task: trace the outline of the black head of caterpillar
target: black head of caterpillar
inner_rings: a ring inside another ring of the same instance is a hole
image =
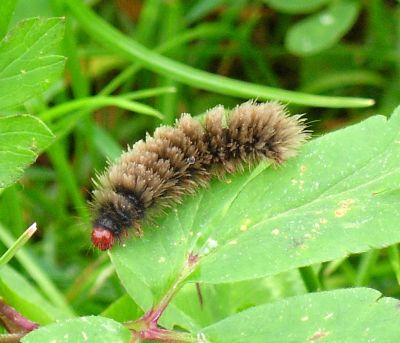
[[[194,192],[197,188],[207,185],[210,178],[215,175],[220,176],[240,170],[246,165],[253,165],[262,160],[267,159],[278,165],[296,154],[299,148],[307,139],[309,135],[304,118],[300,115],[289,116],[284,106],[275,102],[268,102],[259,104],[249,101],[238,106],[230,112],[225,111],[222,105],[208,111],[202,123],[185,114],[177,121],[174,127],[162,126],[157,129],[154,134],[139,142],[122,154],[116,163],[110,165],[98,179],[93,196],[94,219],[91,240],[96,247],[102,250],[110,249],[116,241],[127,235],[129,229],[133,228],[136,235],[143,235],[140,224],[150,208],[164,208],[180,201],[183,195]]]

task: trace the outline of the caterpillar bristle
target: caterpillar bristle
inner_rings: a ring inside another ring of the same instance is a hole
[[[301,145],[308,139],[310,133],[307,129],[304,116],[300,115],[290,116],[284,106],[276,102],[257,103],[248,101],[227,112],[221,104],[207,112],[202,123],[194,119],[188,114],[183,114],[176,122],[174,127],[162,126],[156,129],[153,136],[147,135],[146,139],[138,142],[124,152],[117,162],[108,165],[106,171],[94,182],[96,189],[93,193],[93,203],[94,215],[92,237],[93,244],[101,250],[110,249],[116,241],[127,235],[128,230],[132,228],[141,233],[140,223],[155,210],[160,212],[179,202],[185,194],[192,194],[199,188],[207,185],[211,177],[215,176],[223,178],[225,174],[243,170],[246,166],[250,167],[262,160],[268,160],[274,164],[279,165],[296,154]]]

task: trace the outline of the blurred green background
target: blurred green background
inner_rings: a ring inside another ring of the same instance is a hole
[[[400,102],[400,5],[398,1],[362,0],[270,0],[258,1],[198,0],[194,1],[172,0],[108,0],[88,2],[94,11],[107,22],[138,43],[171,59],[200,70],[265,86],[321,95],[375,99],[375,106],[367,107],[339,105],[335,108],[302,106],[289,102],[291,112],[305,113],[316,136],[359,121],[373,114],[389,115]],[[65,73],[44,95],[26,103],[25,112],[38,115],[62,104],[100,94],[127,95],[163,115],[162,119],[113,106],[92,109],[88,106],[67,111],[65,117],[50,126],[60,138],[25,174],[21,182],[5,190],[0,199],[1,232],[10,232],[15,239],[35,220],[40,229],[27,248],[29,263],[14,260],[9,264],[39,284],[36,266],[52,281],[79,314],[98,313],[124,293],[106,254],[100,254],[90,246],[90,212],[88,204],[93,177],[106,166],[107,159],[114,159],[126,146],[142,138],[160,124],[171,124],[181,112],[200,114],[219,103],[231,108],[244,100],[235,96],[235,92],[221,94],[215,84],[215,91],[177,81],[175,76],[156,72],[132,62],[132,57],[94,39],[88,34],[84,24],[62,0],[19,0],[12,22],[33,16],[66,16],[66,31],[61,53],[67,57]],[[399,296],[398,285],[383,250],[365,257],[353,256],[332,271],[326,286],[332,288],[354,285],[370,285],[388,295]],[[355,275],[360,268],[368,268],[360,281]]]

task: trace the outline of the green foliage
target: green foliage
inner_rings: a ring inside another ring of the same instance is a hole
[[[56,341],[59,342],[90,342],[107,343],[111,342],[120,343],[126,343],[130,342],[130,332],[120,324],[110,319],[92,316],[66,320],[66,321],[50,325],[40,330],[37,330],[26,336],[22,339],[22,343],[36,342],[49,343]]]
[[[311,12],[328,3],[332,0],[300,0],[296,1],[286,0],[263,0],[266,4],[278,11],[291,14],[299,14]]]
[[[268,341],[276,343],[316,341],[320,339],[325,342],[366,342],[371,341],[394,342],[399,339],[398,327],[399,321],[397,314],[399,304],[398,300],[383,297],[379,292],[364,288],[359,288],[312,294],[291,298],[271,304],[255,307],[204,329],[203,333],[209,342],[263,342]],[[287,329],[290,322],[290,330]]]
[[[136,9],[133,2],[97,2],[91,8],[81,0],[21,1],[6,0],[0,3],[0,116],[0,243],[0,297],[25,317],[42,325],[24,337],[21,342],[137,342],[146,341],[207,342],[357,342],[362,341],[399,342],[398,321],[400,266],[398,233],[400,109],[392,111],[400,102],[399,92],[398,43],[400,35],[400,5],[381,1],[331,0],[295,1],[181,1],[146,0]],[[253,169],[218,180],[144,226],[144,238],[131,237],[108,253],[98,253],[89,246],[90,212],[88,202],[92,178],[128,144],[142,138],[160,124],[172,124],[179,112],[198,114],[219,103],[232,107],[242,101],[235,98],[277,99],[289,103],[291,112],[306,113],[315,137],[303,147],[299,156],[276,169],[263,162]],[[22,230],[37,221],[39,230],[29,244],[21,249],[31,234]],[[375,109],[358,109],[375,103]],[[325,132],[347,126],[330,134]]]
[[[312,55],[331,47],[335,45],[353,26],[360,12],[360,1],[356,0],[341,0],[337,1],[331,0],[303,0],[297,1],[263,0],[273,8],[284,13],[295,14],[300,14],[313,12],[323,6],[328,5],[324,9],[317,13],[309,16],[293,25],[288,31],[286,35],[286,46],[288,50],[297,55],[302,56]]]
[[[20,105],[25,101],[36,95],[42,94],[53,82],[59,78],[63,69],[65,58],[56,54],[61,40],[63,36],[63,24],[61,19],[55,18],[46,20],[44,19],[32,18],[19,23],[18,26],[1,41],[0,46],[0,110]]]
[[[39,153],[49,146],[54,139],[52,132],[48,128],[42,121],[29,115],[12,116],[0,117],[0,158],[2,161],[0,168],[0,188],[5,188],[20,178],[25,168],[36,160]]]
[[[328,98],[306,94],[295,93],[290,91],[272,88],[259,85],[251,84],[236,80],[232,80],[217,75],[206,73],[164,57],[149,50],[138,43],[121,34],[102,20],[89,11],[80,0],[72,0],[67,3],[70,8],[93,38],[104,44],[110,44],[110,47],[114,50],[128,56],[132,61],[139,61],[152,70],[166,76],[172,76],[176,80],[202,89],[211,90],[224,94],[245,98],[257,97],[261,100],[272,99],[278,99],[283,101],[306,105],[337,107],[347,106],[352,107],[362,107],[374,104],[368,99],[352,99]]]
[[[166,312],[162,318],[162,324],[169,328],[179,325],[193,331],[199,331],[204,328],[240,312],[258,305],[269,303],[296,295],[305,294],[306,290],[299,274],[295,269],[291,271],[274,275],[275,276],[232,283],[215,284],[201,283],[200,290],[203,299],[203,303],[199,303],[198,289],[194,283],[188,282],[176,296],[172,304],[174,312]],[[215,302],[211,299],[219,299]]]
[[[0,16],[2,19],[0,23],[0,41],[4,37],[8,29],[9,24],[11,20],[17,1],[18,0],[4,0],[2,5],[0,8]]]
[[[68,316],[51,304],[22,276],[17,272],[8,266],[3,266],[0,270],[0,292],[5,299],[15,305],[13,306],[20,308],[23,315],[40,324],[47,324],[58,320],[67,318]]]
[[[303,55],[314,54],[323,50],[337,43],[340,39],[351,27],[354,23],[358,15],[360,7],[358,2],[345,0],[332,2],[332,4],[329,8],[298,23],[288,32],[286,44],[289,51],[299,55]]]

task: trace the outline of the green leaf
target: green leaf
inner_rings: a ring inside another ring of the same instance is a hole
[[[313,11],[321,7],[327,3],[333,0],[295,0],[297,1],[289,0],[264,0],[265,3],[274,9],[281,12],[292,14],[299,14],[308,13]]]
[[[300,157],[291,161],[281,170],[266,170],[240,190],[228,209],[226,215],[215,223],[211,222],[215,231],[206,236],[224,245],[205,258],[192,280],[211,282],[225,282],[278,273],[289,269],[335,259],[353,253],[366,251],[372,248],[378,248],[399,242],[400,233],[397,229],[400,215],[395,209],[396,202],[400,200],[400,190],[398,183],[400,176],[399,160],[400,144],[400,109],[397,109],[389,121],[384,116],[374,116],[361,123],[314,140],[305,146]]]
[[[199,0],[189,9],[187,14],[186,15],[186,20],[190,23],[191,23],[202,18],[220,6],[224,5],[227,1],[225,0]]]
[[[52,82],[59,78],[63,69],[65,58],[56,54],[63,36],[64,23],[62,19],[58,18],[44,19],[32,18],[21,22],[10,32],[0,44],[0,109],[8,108],[17,106],[36,95],[40,94],[48,88]]]
[[[114,302],[101,313],[102,316],[112,319],[116,321],[121,322],[130,321],[138,318],[143,313],[137,305],[128,295],[124,294],[123,296],[118,299]]]
[[[311,55],[321,51],[330,47],[337,43],[346,32],[351,28],[355,21],[359,12],[360,8],[359,2],[352,0],[340,0],[333,2],[329,8],[319,13],[309,17],[297,23],[288,31],[285,44],[288,50],[294,54],[302,56]]]
[[[309,294],[291,298],[271,304],[255,307],[206,328],[199,334],[205,337],[204,341],[211,343],[271,342],[276,343],[299,342],[395,342],[400,341],[400,332],[398,328],[400,324],[399,308],[400,302],[396,299],[384,297],[377,291],[366,288],[356,288]]]
[[[0,5],[0,19],[1,17],[0,24],[0,41],[4,37],[7,31],[17,2],[17,0],[2,0],[1,4]]]
[[[195,322],[196,326],[188,327],[178,318],[173,317],[173,313],[166,312],[162,318],[161,323],[164,327],[171,328],[177,325],[193,331],[193,327],[202,328],[212,324],[230,316],[255,306],[267,303],[287,297],[306,293],[304,285],[297,271],[291,271],[274,276],[261,279],[249,280],[235,283],[215,284],[217,285],[203,283],[198,286],[192,283],[186,284],[174,299],[172,305],[179,309]],[[201,302],[200,297],[199,292],[201,295]]]
[[[35,117],[28,115],[13,116],[0,117],[0,160],[2,161],[0,165],[0,188],[4,188],[15,182],[20,177],[27,166],[34,162],[40,152],[44,150],[53,140],[54,136],[44,123]]]
[[[101,317],[89,316],[79,318],[66,320],[40,328],[23,337],[21,341],[23,343],[50,343],[54,342],[73,343],[129,343],[131,335],[129,330],[113,320]]]
[[[10,305],[20,312],[23,315],[29,319],[40,324],[47,324],[53,322],[58,319],[64,319],[68,316],[60,310],[53,306],[46,300],[43,297],[29,282],[13,269],[7,265],[5,265],[0,268],[0,294],[7,302]]]
[[[261,164],[252,173],[230,176],[223,182],[214,180],[209,188],[200,192],[195,196],[189,196],[166,216],[161,216],[155,225],[144,227],[145,234],[143,238],[131,238],[122,246],[114,248],[111,255],[119,277],[130,295],[142,309],[147,310],[157,303],[183,272],[190,254],[199,256],[197,267],[188,280],[197,282],[222,283],[253,279],[276,274],[292,269],[339,258],[344,256],[390,245],[400,241],[400,232],[398,228],[400,213],[397,208],[400,197],[400,108],[388,119],[382,116],[375,116],[361,123],[316,139],[305,145],[299,157],[290,161],[278,169],[268,168]]]

